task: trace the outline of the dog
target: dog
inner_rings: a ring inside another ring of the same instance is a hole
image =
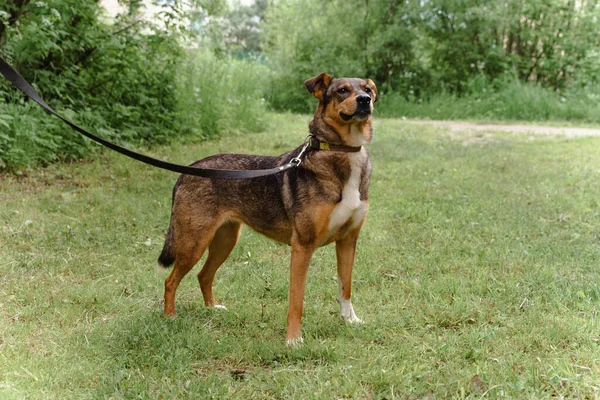
[[[248,179],[228,180],[181,175],[174,186],[170,224],[158,265],[166,268],[174,264],[172,271],[165,281],[164,315],[175,315],[175,294],[181,279],[189,272],[208,248],[208,256],[198,276],[205,305],[209,307],[226,308],[215,303],[212,288],[215,273],[227,258],[236,244],[242,223],[276,241],[291,245],[291,254],[286,343],[293,346],[302,342],[301,325],[306,278],[311,257],[316,248],[335,242],[336,248],[340,311],[341,317],[348,323],[362,323],[356,315],[351,302],[352,272],[358,236],[369,209],[368,192],[371,169],[370,157],[364,146],[371,142],[373,135],[372,118],[373,104],[377,99],[377,89],[372,80],[355,78],[334,78],[325,72],[304,82],[307,89],[319,102],[313,118],[309,125],[310,146],[302,146],[279,156],[224,154],[207,157],[191,165],[202,168],[252,170],[276,168],[301,155],[301,165],[275,175]]]

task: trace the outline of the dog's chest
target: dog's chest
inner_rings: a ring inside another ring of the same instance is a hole
[[[367,159],[367,154],[363,151],[348,154],[350,160],[351,170],[350,176],[343,189],[342,193],[341,200],[334,208],[330,216],[328,228],[329,235],[335,235],[342,227],[346,227],[352,230],[358,226],[364,217],[366,212],[366,207],[360,198],[360,189],[363,166]]]

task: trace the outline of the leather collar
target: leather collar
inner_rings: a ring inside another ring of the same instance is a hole
[[[350,146],[335,144],[324,142],[319,140],[313,136],[309,136],[309,148],[319,150],[331,151],[342,152],[359,152],[362,148],[362,146]]]

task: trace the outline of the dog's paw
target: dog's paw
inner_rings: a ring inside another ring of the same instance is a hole
[[[303,338],[302,337],[298,337],[300,338],[286,339],[286,345],[289,347],[296,348],[302,345],[303,342]]]
[[[226,306],[220,304],[216,304],[211,308],[218,310],[222,310],[227,311],[227,310]]]
[[[343,318],[346,323],[351,324],[364,324],[364,321],[359,318],[353,313],[351,315],[347,316],[342,315],[341,317]]]
[[[177,318],[177,314],[176,313],[174,310],[165,310],[162,315],[163,315],[164,318],[173,320]]]
[[[340,305],[340,315],[343,320],[347,323],[352,324],[362,324],[363,322],[361,319],[357,317],[354,311],[351,301],[343,299],[339,299]]]

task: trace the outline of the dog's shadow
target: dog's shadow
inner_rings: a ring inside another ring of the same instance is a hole
[[[328,324],[317,323],[320,327],[317,333],[307,337],[304,345],[294,348],[286,346],[284,340],[285,305],[272,313],[280,313],[275,319],[270,314],[263,324],[260,320],[260,309],[254,315],[246,310],[211,310],[195,304],[181,302],[177,317],[163,317],[157,310],[141,309],[126,316],[104,322],[110,326],[89,335],[90,342],[95,340],[103,373],[98,378],[94,386],[95,397],[104,397],[112,391],[126,397],[128,393],[151,392],[161,393],[184,382],[203,387],[204,382],[221,382],[230,386],[239,384],[257,374],[263,376],[277,370],[284,370],[301,365],[308,367],[340,362],[345,356],[339,353],[338,335],[346,330],[341,322],[331,317]]]
[[[331,362],[337,358],[336,341],[340,336],[347,339],[347,329],[341,321],[328,313],[306,325],[308,336],[305,344],[297,348],[291,348],[285,345],[285,304],[263,311],[259,305],[237,310],[234,306],[227,310],[208,309],[201,305],[182,302],[176,317],[165,317],[157,310],[139,310],[121,320],[114,320],[110,335],[103,338],[107,353],[112,355],[118,370],[134,371],[175,370],[185,373],[217,363],[230,365],[233,361],[232,370],[240,365],[267,368],[274,366],[293,365],[299,362]]]

